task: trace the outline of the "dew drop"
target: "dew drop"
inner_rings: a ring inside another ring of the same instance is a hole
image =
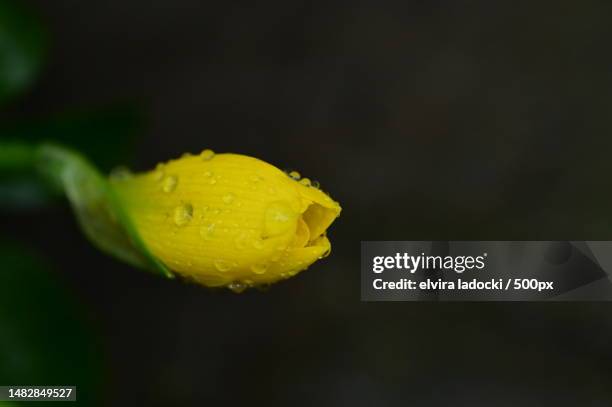
[[[194,155],[188,152],[186,152],[182,154],[180,158],[184,159],[185,158],[189,158],[193,156]]]
[[[265,245],[263,240],[259,239],[255,239],[252,244],[255,249],[259,250],[263,249]]]
[[[243,232],[236,237],[234,241],[236,248],[241,250],[246,248],[248,245],[248,237],[247,233]]]
[[[177,186],[178,182],[178,178],[173,175],[169,175],[171,176],[166,177],[163,183],[163,187],[162,188],[164,192],[169,193],[175,190]]]
[[[207,161],[211,160],[215,155],[214,151],[209,149],[206,149],[201,152],[200,157],[203,159],[201,160]]]
[[[299,180],[301,177],[300,173],[297,171],[292,171],[288,174],[292,179],[297,180]]]
[[[260,275],[265,273],[267,271],[268,267],[268,265],[264,263],[260,264],[255,264],[252,266],[251,267],[251,271],[252,269],[253,273],[258,274]]]
[[[224,195],[222,199],[225,204],[229,205],[233,203],[235,198],[235,196],[231,193],[227,193],[229,194]]]
[[[252,190],[257,190],[259,187],[260,183],[263,179],[261,176],[257,175],[253,175],[249,177],[249,183]]]
[[[190,204],[183,204],[175,208],[174,213],[174,220],[176,225],[180,227],[187,225],[193,217],[193,206]]]
[[[318,181],[314,180],[311,182],[311,186],[318,189],[320,188],[320,183]]]
[[[331,249],[328,249],[318,258],[321,259],[325,258],[329,256],[331,252]]]
[[[200,236],[205,239],[207,240],[211,240],[214,235],[215,227],[215,223],[210,222],[206,222],[200,229]]]
[[[226,272],[227,271],[231,268],[231,264],[228,262],[224,260],[219,259],[214,262],[215,267],[218,271],[222,272]]]
[[[296,214],[288,205],[283,202],[272,202],[266,210],[264,218],[264,234],[269,237],[281,235],[289,230],[293,226],[295,226],[295,222]]]
[[[229,289],[235,293],[242,293],[247,287],[248,286],[244,283],[238,281],[234,281],[227,286]]]
[[[300,180],[299,183],[305,186],[310,187],[311,185],[311,181],[310,179],[305,177]]]

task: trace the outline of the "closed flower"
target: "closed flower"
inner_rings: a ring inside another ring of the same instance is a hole
[[[187,155],[160,165],[151,172],[130,176],[121,175],[111,178],[111,185],[121,206],[148,250],[168,268],[182,276],[210,287],[226,286],[238,291],[249,286],[268,284],[293,276],[330,252],[331,247],[325,232],[341,211],[340,205],[306,179],[300,179],[295,173],[287,174],[273,166],[255,158],[234,154],[217,154],[205,149],[200,155]]]

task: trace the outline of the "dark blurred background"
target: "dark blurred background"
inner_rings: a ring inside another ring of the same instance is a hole
[[[120,163],[144,171],[160,161],[206,148],[251,155],[318,180],[344,208],[330,232],[333,254],[297,277],[269,288],[237,295],[164,279],[134,269],[96,251],[82,235],[66,202],[49,205],[9,205],[0,213],[0,227],[5,245],[5,272],[17,270],[33,256],[62,294],[44,305],[72,298],[64,307],[80,325],[76,335],[56,323],[30,335],[35,351],[18,353],[9,328],[0,324],[0,348],[23,369],[23,378],[88,377],[80,392],[82,404],[118,406],[259,405],[433,406],[612,405],[612,306],[606,303],[361,303],[359,295],[359,249],[361,240],[496,239],[612,240],[611,218],[612,76],[612,3],[601,1],[512,2],[508,1],[302,2],[275,1],[253,4],[189,1],[29,1],[19,3],[40,21],[45,52],[36,80],[2,108],[3,137],[69,139],[107,170]],[[24,312],[36,275],[15,282],[4,313],[33,324],[30,311]],[[38,317],[47,321],[53,305],[45,305]],[[13,381],[11,364],[5,363],[5,377]],[[39,377],[37,362],[47,371]]]

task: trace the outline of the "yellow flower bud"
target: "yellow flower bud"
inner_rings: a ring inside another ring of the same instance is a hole
[[[258,159],[238,154],[217,154],[205,149],[200,155],[187,155],[160,165],[151,172],[129,176],[111,177],[110,184],[119,205],[148,251],[169,269],[182,276],[210,287],[226,286],[238,292],[249,286],[269,284],[296,274],[327,254],[331,247],[326,235],[328,228],[341,211],[340,205],[310,182],[298,181],[299,177],[289,176],[277,168]]]

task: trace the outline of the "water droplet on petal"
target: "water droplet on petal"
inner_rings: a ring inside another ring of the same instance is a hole
[[[229,289],[235,293],[242,293],[247,287],[247,285],[243,283],[238,281],[234,281],[227,286]]]
[[[308,187],[311,186],[311,181],[310,179],[305,177],[306,178],[302,178],[299,182],[301,184]]]
[[[178,178],[175,176],[171,175],[167,177],[166,177],[163,183],[163,187],[162,188],[164,192],[169,193],[175,190],[177,186],[178,182]]]
[[[292,179],[297,180],[299,180],[301,177],[300,173],[297,171],[292,171],[288,174]]]
[[[285,202],[274,202],[270,204],[266,210],[264,218],[264,232],[267,237],[276,236],[280,235],[288,231],[292,226],[295,227],[297,214]]]
[[[261,264],[254,264],[251,268],[252,272],[260,275],[265,273],[266,272],[268,268],[268,264],[263,263]]]
[[[318,258],[321,259],[325,258],[329,256],[331,252],[331,249],[328,249]]]
[[[182,154],[180,158],[182,159],[191,157],[194,155],[188,152],[186,152]]]
[[[215,229],[215,223],[211,222],[206,222],[200,229],[200,236],[205,239],[208,240],[212,239]]]
[[[320,188],[320,183],[318,181],[314,180],[311,182],[311,186],[318,189]]]
[[[176,225],[180,227],[187,225],[191,220],[193,216],[193,206],[190,204],[182,204],[175,208],[174,213],[174,220]]]
[[[248,244],[248,234],[244,232],[242,232],[236,237],[234,241],[236,248],[241,250],[246,248]]]
[[[227,193],[229,194],[224,195],[222,199],[225,204],[229,205],[233,203],[235,198],[235,196],[231,193]]]
[[[231,268],[231,264],[228,262],[224,260],[219,259],[214,262],[215,267],[218,271],[222,272],[226,272],[227,271]]]
[[[261,176],[257,175],[253,175],[249,177],[249,184],[252,190],[257,190],[260,184],[263,179]]]
[[[255,239],[252,244],[254,248],[260,250],[264,248],[265,244],[263,240],[259,239]]]
[[[206,149],[201,152],[200,157],[203,159],[201,160],[207,161],[211,160],[215,155],[214,151],[209,149]]]
[[[205,171],[203,175],[204,175],[205,178],[211,178],[213,176],[213,172],[211,171]]]

